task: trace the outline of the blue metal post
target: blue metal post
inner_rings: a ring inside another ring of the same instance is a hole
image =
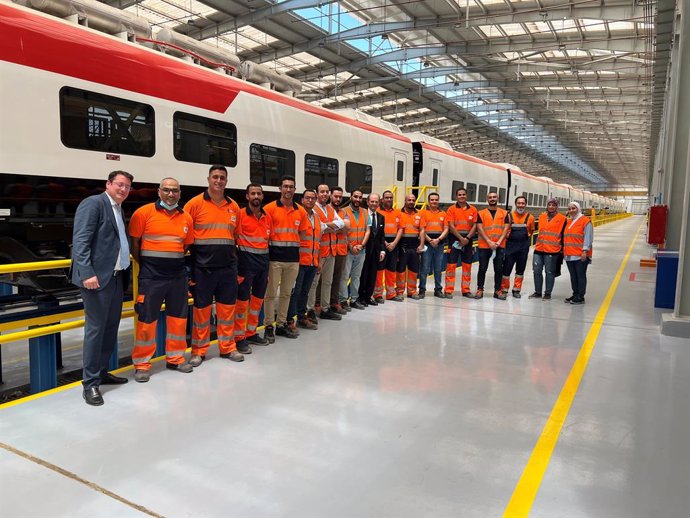
[[[12,295],[13,293],[13,286],[9,284],[4,283],[0,283],[0,296]]]
[[[30,375],[30,390],[32,394],[55,388],[57,384],[56,349],[55,335],[54,334],[29,339]]]

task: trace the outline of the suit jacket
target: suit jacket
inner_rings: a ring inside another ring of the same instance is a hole
[[[79,205],[75,214],[73,231],[71,279],[72,283],[83,288],[83,281],[96,275],[101,290],[112,280],[115,267],[119,254],[119,236],[117,224],[109,198],[105,192],[84,199]],[[124,286],[128,285],[129,277],[124,279]],[[123,272],[127,277],[129,272]]]
[[[375,253],[377,255],[384,249],[385,223],[384,217],[377,212],[373,215],[371,225],[369,225],[370,235],[366,245],[365,251],[368,256]],[[367,217],[369,217],[369,213],[367,210]],[[374,228],[376,229],[376,233],[374,233]]]

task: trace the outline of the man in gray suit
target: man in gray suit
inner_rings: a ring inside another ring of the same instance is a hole
[[[126,378],[117,377],[107,372],[108,362],[116,343],[123,302],[123,293],[129,282],[129,247],[121,205],[128,196],[134,176],[124,171],[115,171],[109,174],[104,193],[88,197],[79,204],[74,219],[72,256],[72,283],[80,287],[85,313],[83,356],[83,396],[87,404],[97,406],[105,404],[99,389],[100,384],[120,384],[128,382]]]

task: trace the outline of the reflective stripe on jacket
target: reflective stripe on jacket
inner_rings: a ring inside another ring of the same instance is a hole
[[[545,212],[539,216],[539,232],[535,248],[536,251],[546,253],[559,253],[561,250],[561,241],[563,229],[567,219],[562,214],[558,213],[549,222],[547,213]]]
[[[584,242],[585,229],[590,220],[588,217],[583,215],[573,223],[569,222],[564,232],[564,256],[580,256],[582,253]],[[587,257],[592,257],[592,248],[587,251]]]

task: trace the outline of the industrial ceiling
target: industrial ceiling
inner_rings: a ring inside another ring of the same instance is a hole
[[[663,104],[676,1],[672,0],[359,0],[331,2],[320,0],[112,0],[103,2],[148,19],[156,27],[168,28],[232,51],[242,59],[259,63],[303,81],[302,98],[329,109],[354,108],[395,124],[406,132],[419,131],[447,141],[457,150],[493,161],[516,164],[527,172],[595,191],[646,189],[656,147]]]

